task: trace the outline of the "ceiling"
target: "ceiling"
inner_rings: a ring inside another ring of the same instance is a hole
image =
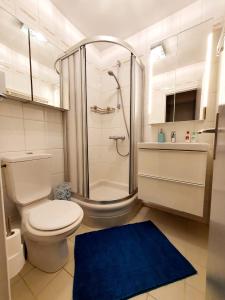
[[[57,0],[51,0],[64,16],[87,37],[97,35],[109,35],[124,39],[142,30],[147,27],[192,3],[196,0],[171,0],[173,1],[165,0],[63,0],[65,1]]]

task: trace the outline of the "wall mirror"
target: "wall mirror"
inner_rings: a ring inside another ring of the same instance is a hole
[[[15,97],[22,98],[26,100],[31,100],[31,88],[30,77],[29,56],[28,35],[28,31],[24,32],[22,29],[22,23],[15,17],[10,14],[4,10],[0,8],[0,71],[4,73],[5,75],[6,94],[11,95]]]
[[[203,120],[205,115],[207,92],[207,82],[208,78],[207,74],[208,70],[207,65],[207,54],[210,50],[211,45],[209,39],[212,26],[211,21],[207,21],[166,39],[151,47],[150,60],[150,83],[149,124],[193,120]]]
[[[31,45],[31,51],[32,73],[33,97],[34,101],[50,105],[57,107],[61,107],[60,98],[60,81],[59,76],[56,72],[54,68],[54,64],[58,56],[62,55],[62,50],[60,49],[51,42],[47,40],[45,36],[40,34],[37,35],[31,31],[30,37]]]
[[[68,103],[60,103],[60,79],[54,68],[54,64],[58,56],[62,55],[62,50],[56,46],[53,42],[49,40],[40,32],[33,30],[23,23],[18,19],[1,8],[0,9],[0,70],[4,75],[6,87],[6,96],[23,101],[32,100],[39,103],[65,109],[69,109]]]

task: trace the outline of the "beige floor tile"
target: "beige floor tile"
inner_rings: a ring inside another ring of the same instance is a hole
[[[205,268],[207,267],[207,261],[208,253],[207,249],[199,246],[190,242],[188,244],[187,242],[186,253],[186,258],[194,265],[196,264],[201,266]]]
[[[185,285],[184,280],[182,280],[162,287],[149,292],[149,294],[158,300],[185,300]]]
[[[40,300],[48,300],[52,299],[57,300],[70,300],[72,299],[72,295],[73,279],[68,273],[63,270],[59,272],[59,273],[50,283],[46,288],[42,290],[42,292],[38,295],[37,299]]]
[[[15,283],[11,286],[11,290],[12,300],[35,300],[35,299],[31,292],[22,279],[21,279]]]
[[[74,258],[71,258],[66,264],[64,267],[65,270],[72,276],[74,276],[74,269],[75,267]]]
[[[130,298],[128,299],[131,300],[149,300],[148,295],[149,297],[148,293],[143,293],[145,294],[141,294],[137,296]]]
[[[21,280],[21,278],[19,274],[10,279],[10,284],[11,286],[20,280]]]
[[[23,268],[22,269],[19,274],[20,274],[21,277],[25,277],[23,276],[25,275],[30,271],[35,268],[27,261],[26,261]]]
[[[74,241],[70,239],[67,240],[68,245],[69,255],[69,259],[73,258],[74,256]]]
[[[193,241],[199,245],[200,246],[207,248],[208,244],[209,226],[208,224],[192,221],[189,220],[187,224],[188,224],[188,230],[189,238],[193,243]]]
[[[148,220],[152,220],[155,224],[168,238],[173,244],[194,266],[198,271],[198,275],[190,277],[184,280],[159,288],[147,293],[131,298],[133,300],[204,300],[206,270],[208,231],[207,225],[192,221],[146,207],[142,207],[136,216],[128,223],[134,223]],[[74,234],[68,238],[69,255],[69,259],[63,270],[54,274],[50,274],[43,272],[35,268],[27,262],[17,278],[14,279],[11,283],[12,286],[13,300],[34,300],[34,295],[40,300],[71,300],[74,270],[74,239],[76,235],[87,232],[99,230],[98,228],[92,228],[82,224]]]
[[[54,279],[58,273],[49,273],[43,272],[36,268],[34,268],[34,269],[27,273],[23,278],[27,285],[31,290],[35,296],[39,294],[42,290],[44,288],[50,283],[50,281]]]
[[[186,248],[186,243],[183,239],[176,237],[170,236],[166,234],[166,235],[169,240],[180,253],[184,256],[186,255],[187,247]]]
[[[202,267],[198,265],[194,265],[198,273],[198,274],[195,275],[187,278],[185,281],[187,284],[195,288],[201,292],[205,292],[206,286],[206,268]]]
[[[153,295],[148,294],[148,296],[147,300],[156,300],[158,299],[152,296]]]
[[[69,237],[69,240],[74,241],[76,236],[77,235],[92,231],[97,230],[96,228],[92,228],[87,226],[83,224],[79,225],[81,226],[76,230],[76,232]]]
[[[205,300],[205,293],[201,292],[198,290],[194,288],[193,287],[186,284],[185,287],[185,300]]]

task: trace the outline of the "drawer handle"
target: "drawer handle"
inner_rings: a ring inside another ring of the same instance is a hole
[[[205,185],[203,184],[192,182],[178,180],[170,178],[161,177],[147,174],[141,173],[139,173],[138,176],[146,178],[149,178],[157,180],[172,182],[177,183],[183,184],[196,186],[201,187],[205,187]]]

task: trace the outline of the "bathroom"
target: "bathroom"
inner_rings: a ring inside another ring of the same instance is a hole
[[[47,299],[66,300],[117,300],[122,299],[145,300],[225,300],[224,218],[225,214],[224,168],[225,60],[225,0],[175,0],[171,1],[141,0],[92,1],[26,0],[0,0],[0,245],[0,300],[43,300]]]

